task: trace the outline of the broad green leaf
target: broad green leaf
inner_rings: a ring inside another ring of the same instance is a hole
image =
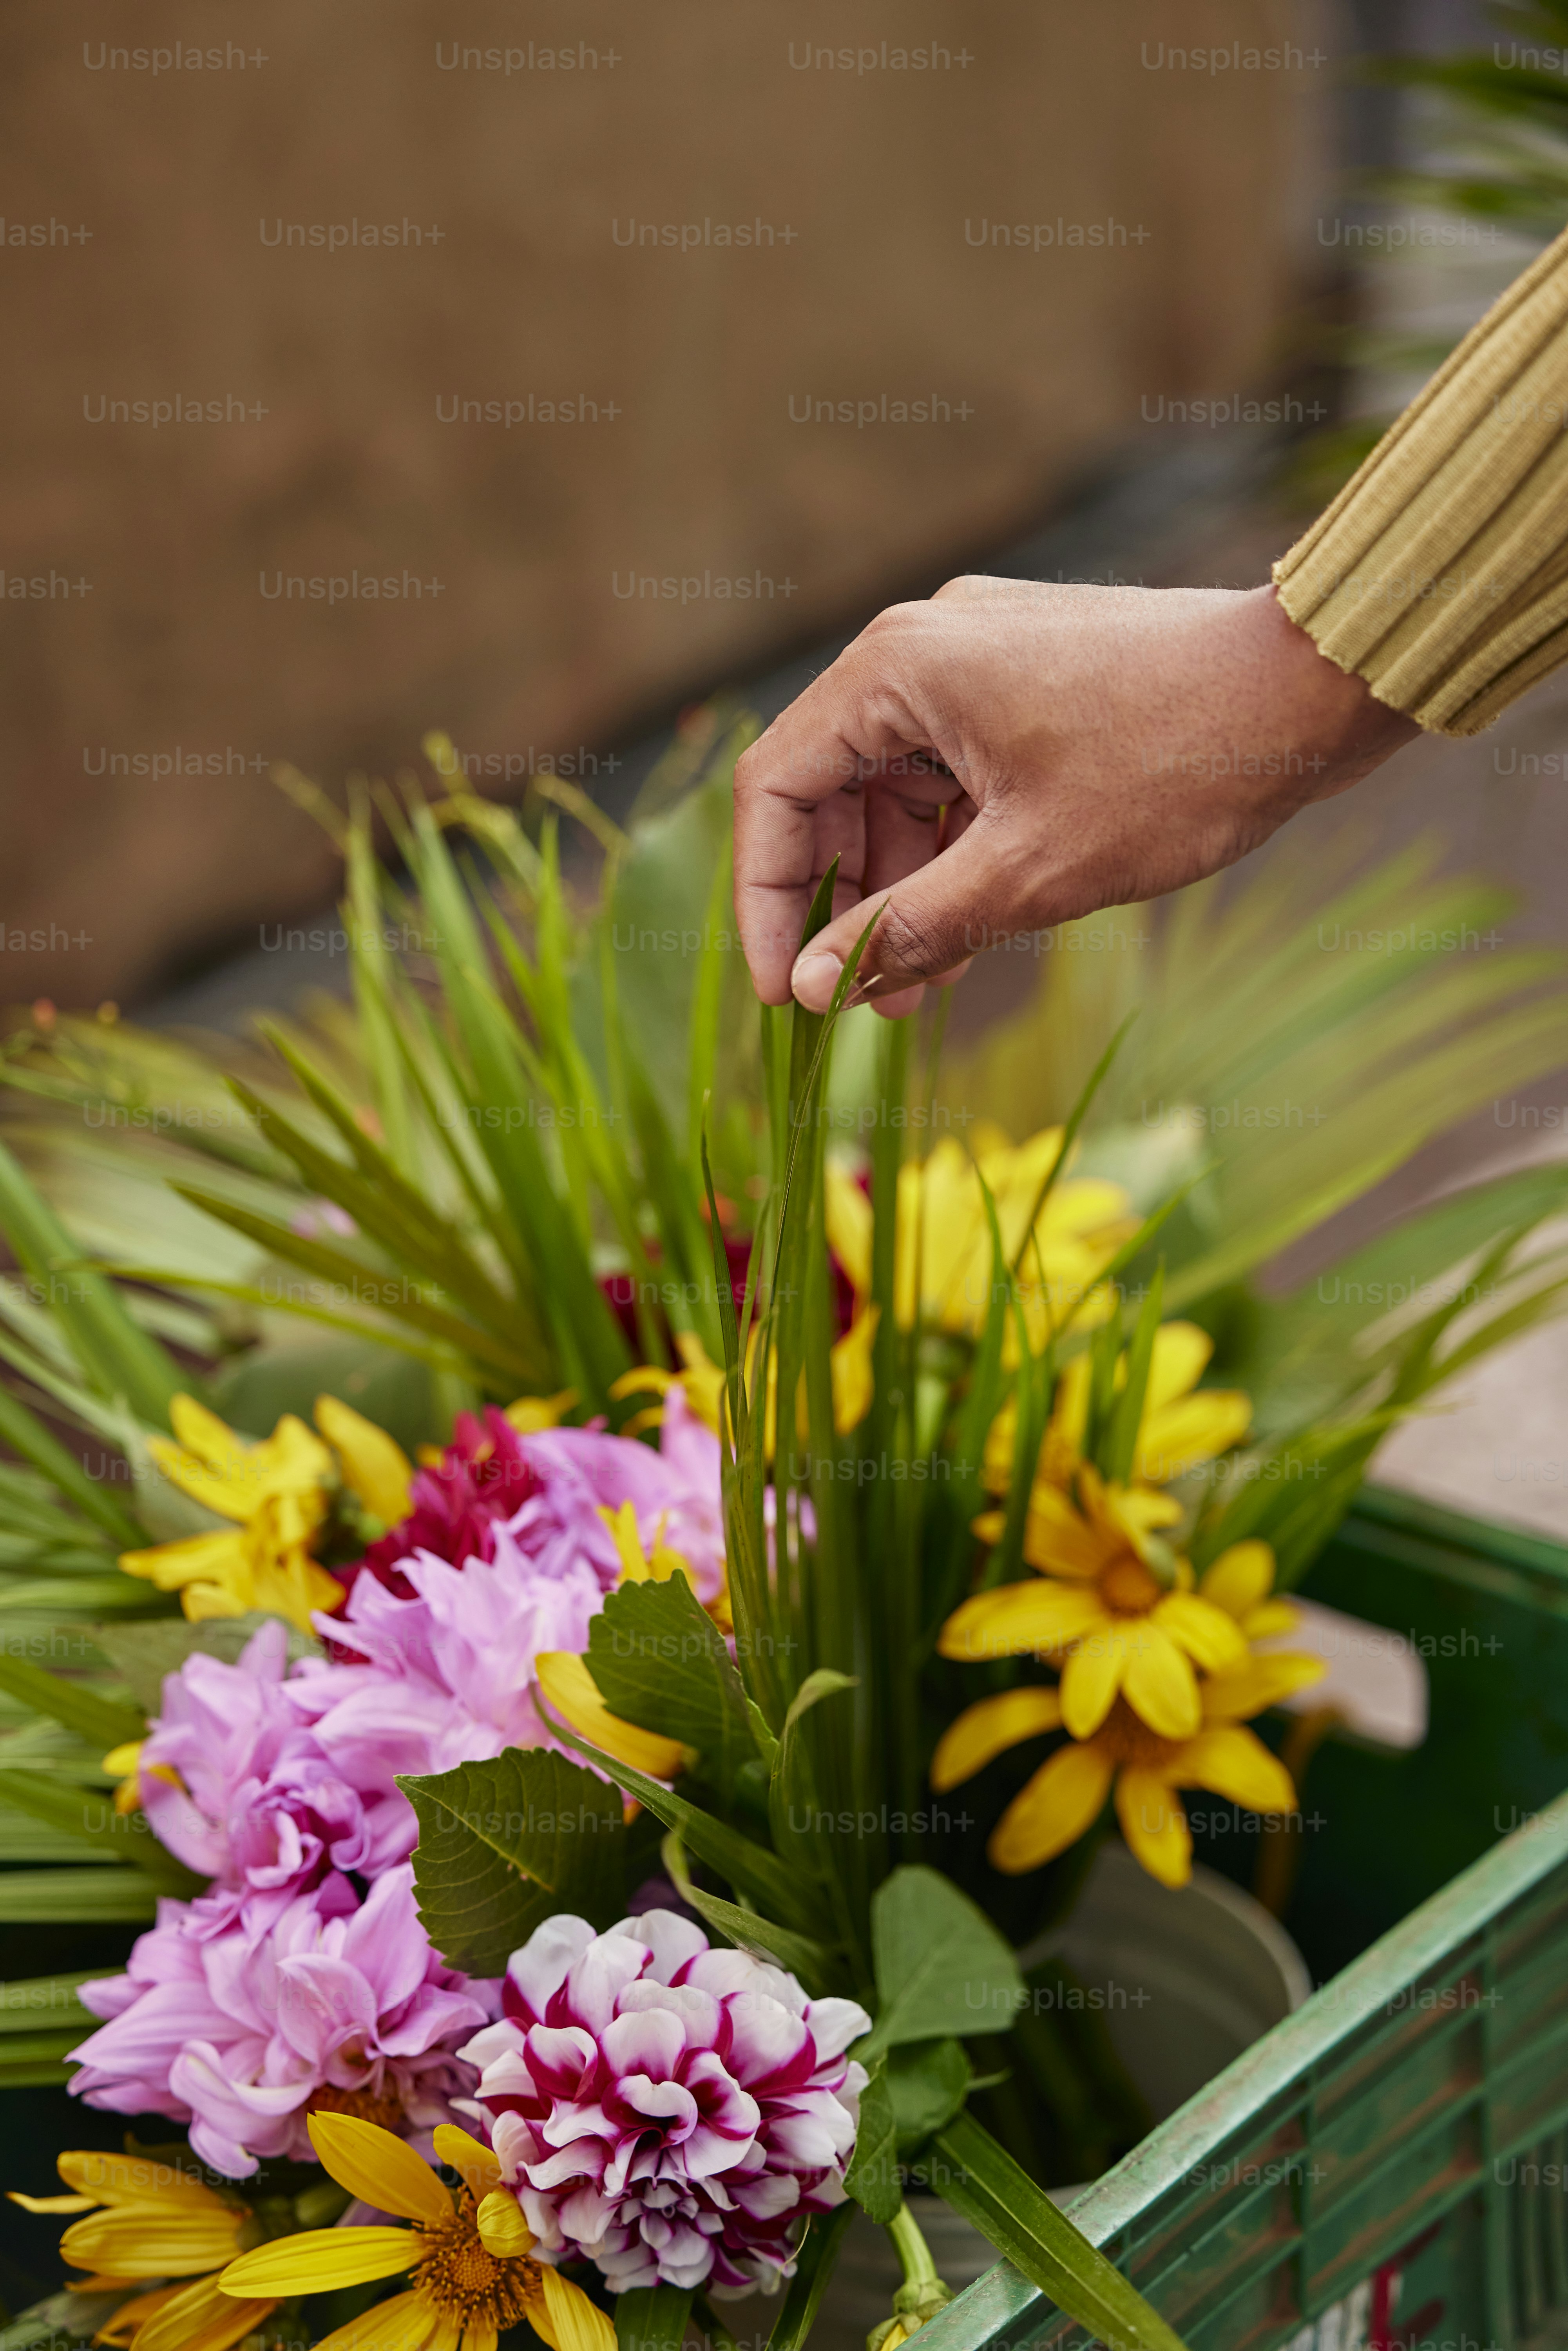
[[[964,2048],[956,2038],[892,2048],[887,2054],[883,2074],[896,2127],[899,2156],[910,2157],[959,2112],[968,2093],[972,2074]]]
[[[871,2034],[857,2053],[862,2056],[908,2043],[950,2037],[981,2029],[976,2021],[1015,2011],[1025,2003],[1024,1986],[1011,1949],[978,1907],[937,1871],[916,1865],[896,1868],[878,1887],[872,1900],[872,1938],[880,2011]]]
[[[723,1792],[731,1790],[738,1766],[757,1755],[739,1679],[723,1639],[685,1576],[676,1573],[664,1582],[623,1583],[591,1623],[587,1657],[589,1671],[612,1714],[696,1750],[704,1777]]]
[[[543,1920],[561,1911],[581,1915],[602,1929],[622,1914],[623,1811],[614,1788],[554,1750],[509,1749],[497,1758],[460,1765],[443,1774],[397,1779],[420,1820],[420,1834],[413,1859],[420,1915],[433,1945],[450,1963],[476,1975],[495,1975]]]
[[[904,2199],[898,2165],[897,2126],[884,2063],[879,2063],[871,2072],[861,2096],[857,2134],[852,2159],[843,2178],[846,2191],[873,2220],[884,2225],[895,2218]]]
[[[936,2134],[929,2170],[937,2191],[1064,2312],[1116,2351],[1184,2351],[1178,2335],[969,2114],[965,2112]]]

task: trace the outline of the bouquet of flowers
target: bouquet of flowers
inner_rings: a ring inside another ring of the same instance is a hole
[[[249,1252],[176,1264],[93,1263],[16,1158],[0,1153],[0,1217],[23,1273],[5,1294],[0,1514],[32,1583],[10,1604],[92,1629],[76,1671],[0,1656],[10,1715],[0,1800],[48,1865],[0,1876],[4,1916],[45,1917],[60,1896],[150,1924],[121,1972],[61,1982],[72,2018],[0,2079],[46,2078],[63,2063],[83,2100],[183,2136],[61,2159],[64,2256],[84,2273],[48,2324],[135,2351],[224,2351],[241,2341],[477,2351],[522,2321],[560,2351],[677,2346],[693,2321],[723,2351],[733,2298],[781,2294],[770,2344],[803,2342],[855,2207],[889,2230],[904,2279],[880,2337],[893,2351],[948,2298],[904,2190],[932,2187],[1105,2342],[1171,2349],[1171,2331],[1049,2199],[988,2059],[1048,2104],[1028,2039],[972,2027],[1030,2005],[1017,1951],[1070,1904],[1096,1841],[1113,1833],[1166,1886],[1191,1867],[1181,1789],[1200,1786],[1270,1816],[1295,1808],[1289,1772],[1251,1726],[1320,1669],[1274,1643],[1293,1619],[1283,1597],[1338,1519],[1382,1430],[1458,1364],[1551,1303],[1557,1260],[1521,1261],[1527,1222],[1503,1225],[1482,1264],[1503,1305],[1456,1341],[1463,1296],[1376,1338],[1331,1405],[1259,1443],[1249,1395],[1208,1383],[1214,1334],[1166,1311],[1161,1239],[1190,1193],[1137,1213],[1127,1187],[1074,1162],[1108,1054],[1064,1122],[1016,1148],[993,1132],[913,1151],[936,1086],[905,1021],[880,1025],[855,1155],[839,1152],[831,1058],[852,960],[831,1016],[764,1012],[754,1059],[729,1014],[722,860],[688,973],[685,1129],[609,953],[572,968],[556,852],[491,813],[414,803],[395,812],[418,914],[440,943],[440,998],[385,947],[390,891],[357,819],[348,848],[365,1092],[286,1030],[270,1073],[233,1079],[241,1123],[201,1128],[214,1175],[177,1167],[183,1208]],[[256,1430],[204,1368],[224,1354],[208,1301],[260,1315],[274,1266],[319,1286],[294,1309],[358,1347],[357,1371]],[[532,953],[452,861],[442,815],[485,834],[533,912]],[[104,1099],[86,1027],[19,1054],[13,1073],[42,1101]],[[123,1499],[49,1423],[114,1448]]]

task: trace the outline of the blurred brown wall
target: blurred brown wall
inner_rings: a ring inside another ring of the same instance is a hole
[[[1085,6],[999,0],[846,9],[840,0],[594,0],[521,8],[453,0],[15,0],[0,21],[5,378],[3,997],[87,1001],[143,988],[182,957],[323,901],[333,880],[323,840],[270,786],[266,763],[287,757],[326,779],[407,761],[431,724],[505,768],[608,740],[615,728],[902,588],[1035,514],[1091,451],[1138,434],[1144,398],[1243,389],[1270,374],[1304,258],[1315,131],[1331,71],[1299,9],[1248,0]],[[1216,72],[1176,66],[1167,53],[1235,43],[1302,53]],[[534,421],[445,423],[455,402],[528,402]],[[873,423],[800,422],[805,402],[874,402]],[[941,422],[883,423],[883,399],[947,402]],[[173,401],[219,403],[222,422],[151,421]],[[599,422],[541,422],[542,402],[598,403]],[[355,574],[420,593],[331,598]],[[725,246],[713,227],[761,222],[773,241]],[[936,45],[936,63],[897,70],[896,55]],[[992,241],[992,224],[1029,228],[1025,248]],[[864,69],[816,62],[849,47]]]

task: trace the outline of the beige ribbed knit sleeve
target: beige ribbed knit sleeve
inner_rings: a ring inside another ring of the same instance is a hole
[[[1395,423],[1323,515],[1273,569],[1281,604],[1339,667],[1364,676],[1377,697],[1430,729],[1461,737],[1479,733],[1531,685],[1568,658],[1568,231],[1501,297]]]

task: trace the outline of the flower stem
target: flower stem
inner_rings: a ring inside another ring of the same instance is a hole
[[[924,2285],[938,2278],[934,2258],[925,2238],[906,2202],[903,2202],[894,2219],[884,2226],[899,2257],[904,2285]]]

